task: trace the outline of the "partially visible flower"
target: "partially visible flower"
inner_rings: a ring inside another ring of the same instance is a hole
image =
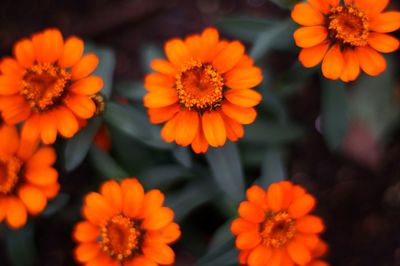
[[[229,42],[220,39],[218,31],[212,28],[207,28],[200,34],[190,35],[183,40],[176,38],[168,41],[165,46],[165,52],[168,60],[156,59],[151,62],[151,67],[156,72],[145,76],[145,87],[148,92],[144,97],[144,104],[148,109],[151,123],[165,123],[160,136],[167,142],[175,142],[182,146],[191,145],[193,150],[197,153],[203,153],[207,151],[209,145],[213,147],[219,147],[224,145],[227,138],[232,141],[236,141],[244,135],[243,125],[252,123],[255,119],[257,114],[254,107],[261,101],[261,95],[252,88],[258,85],[262,80],[262,74],[260,69],[254,66],[254,62],[245,52],[244,46],[238,41]]]
[[[369,75],[376,76],[382,73],[386,68],[386,61],[380,53],[388,53],[396,51],[399,47],[399,39],[387,34],[400,28],[400,12],[394,11],[383,12],[390,0],[344,0],[344,4],[339,0],[310,0],[306,2],[295,5],[292,14],[293,20],[303,26],[294,32],[294,38],[297,46],[303,48],[299,55],[299,60],[306,67],[314,67],[322,61],[322,72],[326,78],[335,80],[340,79],[345,82],[353,81],[360,75],[360,68]]]
[[[105,124],[102,124],[96,134],[94,138],[94,143],[101,149],[106,152],[108,152],[111,148],[112,143],[111,142],[110,132]]]
[[[23,226],[27,223],[28,214],[36,215],[42,212],[47,205],[47,201],[57,195],[60,187],[57,181],[58,177],[58,173],[52,166],[56,159],[56,151],[51,147],[39,147],[37,142],[30,142],[20,138],[17,130],[14,126],[4,125],[0,125],[0,222],[5,220],[9,227],[16,229]]]
[[[280,266],[301,265],[324,265],[323,262],[316,259],[326,253],[327,247],[325,243],[320,239],[319,235],[324,229],[323,221],[319,217],[309,214],[315,205],[316,200],[301,187],[288,181],[271,184],[266,192],[258,186],[253,186],[247,190],[247,200],[241,203],[238,209],[240,217],[234,220],[231,225],[231,230],[233,234],[237,236],[236,241],[236,247],[240,250],[239,263],[252,266],[282,265]]]
[[[73,36],[65,40],[58,29],[48,29],[42,32],[36,33],[30,38],[26,38],[17,42],[14,47],[14,58],[4,58],[0,64],[0,108],[3,112],[4,121],[9,124],[17,124],[23,121],[22,132],[22,138],[32,141],[40,138],[46,144],[54,143],[58,133],[67,138],[72,137],[79,129],[78,119],[89,119],[96,113],[96,106],[91,97],[99,92],[103,86],[103,82],[100,77],[91,75],[97,66],[99,61],[97,56],[91,53],[83,56],[84,44],[81,39]]]
[[[169,208],[163,207],[164,195],[158,190],[152,190],[145,193],[141,184],[134,178],[123,179],[120,184],[115,181],[107,181],[100,187],[100,193],[94,192],[87,194],[82,211],[86,220],[78,223],[73,232],[73,238],[78,242],[78,246],[75,250],[75,257],[78,262],[85,265],[108,266],[145,266],[170,265],[174,263],[174,251],[168,246],[180,237],[180,228],[173,220],[174,212]]]

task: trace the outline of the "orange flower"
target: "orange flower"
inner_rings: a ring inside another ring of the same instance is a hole
[[[4,121],[9,124],[17,124],[25,120],[21,133],[23,138],[32,141],[39,138],[46,144],[54,143],[58,133],[67,138],[72,137],[79,129],[77,118],[87,119],[92,117],[96,110],[96,106],[91,97],[102,89],[103,82],[100,77],[90,75],[98,65],[98,59],[96,55],[90,54],[83,56],[84,44],[82,40],[76,37],[71,37],[64,41],[59,29],[49,29],[35,34],[30,38],[26,38],[17,42],[14,47],[14,58],[4,58],[0,64],[0,108],[3,112]]]
[[[111,141],[110,133],[108,129],[105,124],[102,124],[96,134],[94,138],[94,143],[102,150],[106,152],[110,151],[111,149],[112,144]]]
[[[258,186],[253,186],[247,190],[247,200],[241,203],[238,210],[240,217],[234,220],[231,225],[231,230],[233,234],[237,236],[236,241],[236,247],[240,250],[239,261],[241,264],[262,266],[271,265],[283,266],[306,265],[325,265],[317,261],[312,260],[326,253],[327,247],[325,243],[319,238],[319,234],[324,230],[324,226],[323,222],[319,217],[308,214],[315,207],[315,199],[299,186],[287,181],[277,183],[272,184],[266,192]]]
[[[29,142],[20,138],[15,127],[7,125],[0,125],[0,222],[5,220],[10,227],[15,229],[21,227],[26,224],[27,218],[27,214],[36,215],[42,212],[46,206],[48,200],[56,196],[59,190],[58,177],[58,173],[52,166],[56,159],[56,154],[54,149],[50,147],[38,147],[38,142]]]
[[[162,206],[164,201],[164,195],[158,190],[154,190],[144,193],[143,187],[135,178],[125,179],[119,184],[115,181],[108,181],[103,184],[99,193],[93,192],[87,195],[84,202],[83,213],[87,220],[79,223],[75,227],[73,234],[74,239],[79,243],[75,251],[75,257],[77,261],[85,265],[108,266],[153,266],[174,264],[174,251],[167,245],[179,239],[180,233],[179,226],[173,222],[174,213],[171,209]]]
[[[340,79],[345,82],[356,80],[360,72],[360,68],[369,75],[374,76],[381,74],[386,68],[386,61],[380,53],[388,53],[396,51],[399,47],[399,40],[387,34],[400,28],[400,12],[391,11],[383,12],[390,0],[345,0],[343,5],[340,0],[308,0],[308,2],[296,4],[291,14],[294,21],[304,26],[295,31],[294,38],[297,46],[303,48],[299,55],[300,62],[306,67],[314,67],[322,61],[322,72],[326,78],[335,80]]]
[[[238,41],[229,42],[219,39],[218,30],[211,28],[207,28],[199,35],[190,35],[185,40],[173,39],[167,42],[165,46],[165,52],[168,60],[156,59],[152,61],[151,66],[155,72],[145,76],[145,88],[149,91],[144,97],[144,104],[147,108],[151,123],[165,123],[160,136],[169,143],[173,141],[182,146],[191,145],[195,153],[203,153],[207,151],[209,145],[216,147],[223,146],[227,138],[233,142],[244,136],[243,125],[252,123],[256,117],[256,112],[254,108],[261,100],[261,95],[251,88],[257,86],[262,80],[262,74],[260,69],[254,66],[253,60],[245,54],[245,47]]]

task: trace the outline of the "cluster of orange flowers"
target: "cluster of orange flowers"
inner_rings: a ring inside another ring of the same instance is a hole
[[[93,54],[84,54],[84,43],[79,37],[71,37],[65,40],[59,30],[49,29],[17,42],[14,47],[14,56],[5,58],[0,62],[0,221],[4,220],[12,228],[19,228],[26,224],[28,215],[36,215],[43,211],[49,199],[54,198],[60,189],[57,170],[53,168],[56,157],[55,149],[46,145],[55,143],[58,134],[66,138],[72,138],[87,121],[96,114],[96,98],[103,85],[102,78],[92,75],[100,60]],[[146,76],[144,103],[152,123],[164,123],[160,136],[167,142],[174,142],[182,146],[191,146],[195,153],[205,153],[209,146],[222,147],[227,140],[236,141],[244,136],[244,125],[253,123],[257,115],[255,108],[262,99],[261,94],[254,89],[263,79],[261,71],[246,53],[242,42],[222,40],[215,28],[207,28],[202,33],[168,41],[165,46],[166,59],[156,59],[150,64],[154,72]],[[86,195],[82,212],[86,220],[75,225],[73,237],[79,244],[75,251],[76,260],[85,265],[138,266],[171,265],[174,261],[174,252],[168,245],[177,240],[181,233],[178,225],[173,222],[174,211],[163,206],[164,196],[158,189],[145,193],[141,184],[135,179],[128,178],[121,182],[107,181],[101,187],[99,193],[93,192]],[[314,67],[322,61],[322,73],[327,79],[356,80],[361,70],[374,77],[386,69],[386,62],[381,54],[396,51],[399,47],[399,40],[387,34],[400,28],[400,12],[383,12],[389,0],[325,0],[309,0],[295,6],[292,12],[292,19],[303,26],[294,33],[295,43],[302,48],[298,58],[305,67]],[[277,265],[289,266],[293,265],[323,266],[328,264],[320,259],[327,251],[327,245],[318,235],[325,229],[321,218],[308,214],[315,206],[315,199],[300,186],[285,181],[273,184],[265,191],[256,185],[247,190],[247,198],[238,208],[239,218],[233,221],[230,231],[237,236],[236,245],[240,251],[239,262],[250,266]],[[104,150],[110,149],[106,128],[95,139]]]

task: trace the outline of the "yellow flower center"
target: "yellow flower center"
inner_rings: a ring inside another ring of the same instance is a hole
[[[276,213],[271,212],[267,214],[267,217],[260,227],[260,232],[262,239],[263,244],[269,247],[278,248],[283,246],[290,240],[294,237],[295,233],[295,222],[289,215],[286,211],[281,211]]]
[[[71,79],[71,75],[65,70],[53,64],[45,63],[39,63],[26,70],[26,71],[23,77],[21,94],[23,95],[30,104],[32,109],[36,111],[45,111],[59,103],[65,91],[65,88]]]
[[[139,253],[141,244],[143,237],[143,231],[139,227],[137,223],[129,218],[121,214],[118,214],[110,219],[105,225],[101,227],[101,240],[100,244],[104,252],[108,253],[112,258],[116,259],[121,262],[122,262],[130,258],[134,255]]]
[[[367,15],[361,10],[353,6],[339,6],[332,9],[328,17],[329,21],[329,36],[338,43],[342,45],[359,46],[363,46],[367,45],[367,40],[369,33],[369,20]]]
[[[17,184],[19,179],[19,174],[22,166],[22,162],[17,158],[13,156],[8,156],[0,155],[0,194],[8,194],[12,192]]]
[[[191,61],[176,77],[176,88],[180,103],[183,107],[201,112],[214,110],[220,106],[223,98],[223,88],[224,84],[222,76],[217,71],[211,64],[204,64],[198,61]]]

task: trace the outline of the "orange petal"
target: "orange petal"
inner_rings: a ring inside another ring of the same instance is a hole
[[[143,201],[140,212],[139,211],[138,217],[143,218],[144,218],[150,215],[160,208],[161,208],[164,202],[164,194],[159,190],[153,189],[155,190],[151,190],[144,195]]]
[[[254,90],[248,89],[232,89],[227,91],[224,95],[226,97],[228,101],[239,106],[246,107],[252,107],[256,105],[260,102],[262,98],[261,94]]]
[[[278,266],[285,265],[285,266],[287,265],[283,264],[284,260],[285,252],[284,253],[283,249],[275,249],[269,261],[268,262],[268,266]]]
[[[283,204],[284,194],[283,196],[283,191],[281,187],[278,183],[274,183],[270,185],[266,193],[266,197],[267,203],[269,208],[274,211],[278,211],[282,208]]]
[[[44,54],[47,52],[44,49],[45,46],[44,41],[44,33],[42,32],[37,33],[33,34],[31,40],[32,40],[33,48],[35,56],[36,61],[40,62],[41,63],[45,63],[44,56],[45,58]]]
[[[71,67],[77,63],[79,63],[78,62],[82,56],[84,51],[84,43],[80,38],[73,36],[67,39],[64,45],[63,50],[61,56],[58,61],[58,64],[63,68],[67,68]]]
[[[71,72],[71,76],[73,80],[77,80],[86,77],[92,73],[95,70],[99,63],[99,58],[94,54],[90,53],[81,58],[78,63],[73,66]]]
[[[102,78],[98,76],[91,76],[84,78],[74,82],[72,84],[69,88],[70,91],[77,94],[88,95],[92,95],[97,93],[102,89],[104,84]]]
[[[26,165],[28,167],[46,166],[50,166],[54,164],[56,160],[56,153],[54,148],[52,147],[41,147],[34,153],[32,157],[27,160]]]
[[[248,201],[245,201],[240,203],[238,210],[239,215],[244,219],[250,222],[257,223],[264,221],[265,217],[265,213],[263,209],[259,206],[252,203]]]
[[[306,215],[296,221],[296,229],[300,231],[300,232],[313,234],[317,233],[321,233],[324,229],[324,226],[323,221],[319,217],[311,215]]]
[[[20,187],[18,191],[18,195],[27,208],[28,212],[33,215],[37,215],[39,213],[43,211],[47,203],[47,200],[44,194],[37,188],[31,185],[24,185]]]
[[[263,209],[265,209],[266,205],[265,206],[265,201],[266,193],[260,186],[254,185],[247,189],[246,194],[248,200],[252,203],[257,205]]]
[[[141,255],[142,256],[137,256],[130,260],[125,263],[124,266],[158,266],[158,264],[153,261],[145,256]]]
[[[369,47],[357,47],[355,51],[359,60],[360,65],[363,71],[369,75],[374,76],[376,76],[380,74],[385,71],[386,67],[386,62],[384,57],[379,53],[373,49]]]
[[[249,231],[247,231],[238,235],[236,239],[236,247],[241,250],[246,250],[251,249],[255,247],[260,244],[261,240],[262,240],[258,229],[257,230]]]
[[[203,131],[202,123],[199,123],[198,131],[195,138],[194,139],[191,146],[192,146],[193,151],[196,153],[204,153],[207,151],[208,147],[208,143],[206,139],[205,138]]]
[[[14,47],[14,54],[20,65],[27,68],[31,67],[35,59],[35,57],[33,45],[31,40],[27,39],[23,39],[23,40],[17,42]]]
[[[197,34],[192,34],[194,35],[190,35],[185,38],[185,44],[189,52],[193,58],[197,58],[202,59],[205,54],[201,42],[201,36]],[[206,60],[201,60],[204,61]]]
[[[383,11],[388,5],[390,1],[388,0],[354,0],[357,6],[363,9],[369,16],[369,18],[373,18],[374,17]],[[364,6],[362,5],[359,4],[364,4]]]
[[[182,146],[186,146],[192,143],[198,131],[198,127],[200,122],[199,119],[199,114],[195,111],[190,111],[185,109],[178,113],[178,119],[176,127],[176,133],[175,137],[176,143]]]
[[[19,138],[18,132],[16,127],[12,126],[5,125],[1,125],[0,128],[0,153],[6,154],[9,155],[14,155],[17,151],[20,143]]]
[[[206,28],[202,33],[200,43],[199,42],[200,47],[198,52],[201,60],[203,61],[201,62],[211,62],[215,57],[219,51],[215,48],[218,46],[219,39],[219,35],[218,31],[214,28]]]
[[[174,85],[175,80],[174,77],[158,73],[152,73],[145,76],[145,81],[144,86],[146,90],[151,91],[155,91],[165,89],[172,89]]]
[[[178,39],[174,39],[169,41],[165,44],[165,52],[167,57],[172,64],[176,67],[180,69],[181,68],[189,61],[191,57],[189,52],[185,44],[182,40]]]
[[[307,194],[306,194],[294,200],[290,206],[289,207],[288,211],[291,217],[296,218],[302,217],[308,213],[315,207],[316,201],[311,195]]]
[[[212,62],[212,65],[217,69],[220,74],[222,74],[229,71],[230,70],[239,62],[243,55],[245,50],[244,46],[238,41],[233,41],[228,44],[217,56]]]
[[[260,245],[250,252],[248,259],[248,265],[251,266],[261,266],[268,265],[268,261],[270,258],[272,254],[272,250],[264,245]]]
[[[293,35],[295,40],[296,45],[302,48],[307,48],[315,46],[322,43],[324,41],[325,41],[328,35],[328,31],[325,26],[311,26],[309,27],[302,27],[296,30]]]
[[[147,93],[144,97],[144,106],[148,108],[159,108],[168,106],[178,102],[178,96],[176,90],[175,90],[171,88],[169,89],[164,89]]]
[[[56,182],[58,177],[58,173],[54,168],[50,167],[36,167],[34,168],[28,167],[25,172],[25,176],[29,182],[41,186],[50,185]]]
[[[240,264],[246,265],[247,263],[248,257],[251,251],[252,250],[240,250],[239,253],[238,259]]]
[[[117,212],[111,208],[111,207],[104,197],[100,194],[96,192],[89,192],[91,193],[87,194],[84,200],[84,209],[87,209],[94,213],[99,221],[105,222]]]
[[[1,75],[0,78],[0,95],[10,95],[15,94],[20,92],[21,88],[21,81],[16,78],[12,76]]]
[[[16,104],[12,106],[8,106],[7,108],[3,109],[2,115],[4,120],[7,124],[17,124],[25,120],[29,117],[31,113],[31,109],[28,103],[24,101],[22,102],[16,103]]]
[[[86,119],[87,119],[91,118],[94,114],[96,110],[96,106],[95,104],[88,96],[84,95],[73,94],[69,94],[64,100],[65,105],[76,115],[81,118]]]
[[[178,118],[179,116],[176,114],[173,118],[166,122],[161,131],[161,135],[162,139],[169,143],[175,140],[176,131]]]
[[[75,226],[72,234],[75,240],[79,242],[95,242],[100,235],[100,233],[98,227],[87,221],[83,221],[76,224],[76,226]]]
[[[389,53],[398,50],[399,46],[399,40],[391,35],[373,32],[371,32],[368,37],[368,43],[371,47],[380,52],[385,53]]]
[[[235,235],[237,235],[243,233],[247,231],[253,231],[258,229],[259,228],[259,224],[257,223],[250,222],[246,220],[241,218],[236,218],[232,223],[230,227],[231,232]]]
[[[260,84],[262,80],[263,79],[261,70],[257,67],[248,67],[246,68],[235,68],[227,73],[226,73],[225,77],[226,81],[225,85],[233,89],[248,89],[256,86]]]
[[[180,237],[181,233],[179,225],[175,223],[171,223],[159,231],[160,235],[158,237],[160,240],[167,244],[174,242]]]
[[[304,66],[308,68],[314,67],[315,66],[319,64],[323,59],[329,47],[329,44],[330,43],[326,42],[309,48],[303,48],[299,54],[299,60],[302,64]]]
[[[167,245],[163,243],[156,242],[152,242],[152,243],[145,245],[142,250],[144,255],[159,264],[168,265],[173,264],[175,259],[175,255],[173,250]]]
[[[44,62],[53,63],[59,59],[62,53],[63,49],[63,43],[64,45],[63,37],[61,33],[58,29],[48,29],[43,32],[43,45],[42,50],[43,48],[42,58]]]
[[[392,32],[398,30],[400,27],[400,12],[394,11],[391,11],[387,12],[381,13],[373,18],[370,22],[369,26],[372,31],[374,31],[384,33]]]
[[[12,228],[17,229],[21,227],[26,224],[27,218],[27,211],[21,200],[15,197],[9,197],[7,200],[7,204],[6,221],[8,225]]]
[[[173,221],[174,213],[170,208],[164,207],[162,207],[150,214],[143,220],[142,227],[148,230],[158,230],[166,226]]]
[[[166,60],[162,59],[155,59],[151,61],[150,67],[154,70],[163,74],[174,76],[177,74],[177,70],[176,69],[171,63]]]
[[[123,213],[127,216],[133,218],[137,216],[141,208],[144,196],[144,190],[142,186],[138,181],[139,180],[135,179],[129,178],[131,179],[125,179],[121,182],[121,186],[123,197]]]
[[[12,58],[6,58],[8,57],[1,59],[0,70],[1,71],[0,73],[4,74],[6,76],[10,76],[16,79],[22,79],[25,70],[24,69],[18,62],[18,61]]]
[[[174,104],[169,106],[158,108],[149,108],[148,110],[148,114],[150,118],[150,122],[156,124],[164,122],[171,119],[180,109],[180,105],[178,104]]]
[[[85,243],[78,245],[78,246],[74,251],[74,253],[76,260],[82,263],[88,262],[89,261],[97,256],[100,251],[100,247],[98,243]]]
[[[100,189],[100,192],[105,199],[114,211],[119,212],[122,210],[123,202],[123,197],[121,188],[119,184],[114,180],[110,180],[105,182],[104,182]]]
[[[311,5],[307,3],[300,3],[295,5],[291,14],[292,19],[299,24],[305,26],[313,26],[320,25],[324,24],[325,20],[325,17],[316,9]]]
[[[335,80],[339,78],[342,75],[344,67],[344,58],[342,53],[338,44],[336,44],[328,51],[322,63],[322,71],[324,76],[329,79]]]
[[[291,257],[294,262],[300,265],[304,265],[311,261],[311,254],[309,250],[300,242],[296,241],[290,241],[292,242],[288,243],[287,249],[290,257]]]
[[[291,203],[293,199],[293,186],[291,182],[289,181],[281,181],[283,182],[279,182],[279,184],[283,192],[284,198],[283,196],[282,208],[287,209]]]
[[[63,106],[60,106],[57,110],[55,114],[56,119],[56,123],[57,129],[63,137],[70,138],[74,136],[77,132],[79,130],[79,126],[77,118],[73,114],[69,109]]]
[[[58,193],[60,189],[60,187],[59,183],[54,183],[49,185],[43,186],[35,186],[38,187],[40,189],[47,199],[51,199],[55,197]]]
[[[227,137],[228,139],[232,141],[236,141],[240,138],[242,138],[244,134],[244,130],[242,124],[241,124],[225,115],[225,114],[221,112],[221,116],[223,119],[224,120]]]
[[[347,49],[343,51],[343,53],[345,64],[344,62],[344,67],[343,72],[340,78],[342,81],[346,82],[355,80],[359,75],[360,73],[360,68],[359,61],[356,54],[353,50]]]
[[[22,138],[32,142],[33,141],[37,140],[39,138],[40,128],[40,116],[36,114],[33,114],[29,119],[28,118],[24,124],[23,123],[21,134]]]
[[[53,144],[55,141],[57,136],[57,132],[56,121],[54,118],[52,110],[47,112],[40,115],[40,131],[41,139],[44,144]]]
[[[216,147],[222,146],[225,144],[226,138],[226,131],[224,122],[221,116],[218,112],[212,111],[210,112],[205,112],[202,116],[202,124],[204,135],[207,141],[211,146]]]
[[[322,13],[325,14],[329,13],[331,8],[330,7],[329,2],[325,0],[308,0],[308,3],[313,7],[318,10]]]
[[[241,107],[233,104],[229,102],[224,102],[222,105],[222,112],[230,118],[242,124],[251,124],[255,119],[257,115],[256,110],[252,107]]]

